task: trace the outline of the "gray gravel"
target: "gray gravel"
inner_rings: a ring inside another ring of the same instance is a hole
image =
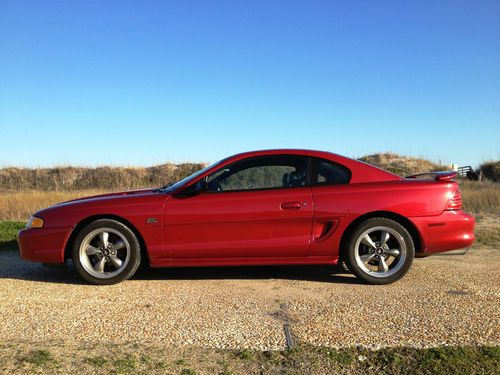
[[[500,250],[477,248],[462,256],[438,256],[415,260],[413,268],[407,276],[397,283],[386,286],[360,285],[354,277],[337,268],[315,267],[263,267],[188,269],[169,269],[142,271],[132,280],[113,286],[100,287],[81,284],[73,269],[47,269],[38,264],[23,262],[15,252],[0,252],[0,340],[26,342],[60,341],[68,343],[99,342],[166,344],[226,348],[283,349],[285,345],[283,323],[289,323],[295,341],[338,347],[360,345],[369,347],[392,346],[414,346],[500,344]]]

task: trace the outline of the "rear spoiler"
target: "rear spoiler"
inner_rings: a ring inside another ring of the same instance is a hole
[[[431,176],[433,177],[435,181],[439,181],[448,182],[456,178],[457,178],[458,174],[456,171],[441,171],[437,172],[429,172],[411,175],[404,178],[408,178],[415,179],[425,176]]]

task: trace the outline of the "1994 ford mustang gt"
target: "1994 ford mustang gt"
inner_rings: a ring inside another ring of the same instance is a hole
[[[327,152],[299,150],[271,150],[239,154],[220,161],[176,183],[161,188],[101,195],[65,202],[36,212],[18,236],[21,257],[26,260],[48,263],[63,263],[71,258],[78,273],[87,281],[96,284],[113,284],[129,278],[135,273],[142,259],[154,267],[261,265],[336,264],[343,260],[357,277],[370,284],[387,284],[401,278],[409,269],[415,256],[468,247],[474,240],[474,218],[461,210],[461,196],[454,172],[435,172],[431,179],[403,178],[365,163]]]

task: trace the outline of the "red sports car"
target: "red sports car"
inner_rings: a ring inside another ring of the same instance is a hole
[[[430,179],[412,177],[404,178],[359,161],[326,152],[302,150],[270,150],[238,154],[220,161],[178,182],[161,188],[100,195],[66,202],[36,212],[18,236],[21,257],[26,260],[48,263],[63,263],[71,258],[78,273],[87,281],[96,284],[112,284],[130,278],[143,260],[153,267],[260,265],[335,264],[342,260],[358,278],[372,284],[388,284],[400,278],[409,270],[414,257],[466,247],[474,241],[474,218],[461,210],[461,196],[454,172],[435,172]]]

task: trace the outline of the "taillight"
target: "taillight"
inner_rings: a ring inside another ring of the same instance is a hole
[[[456,191],[450,194],[450,197],[448,203],[446,207],[446,210],[458,210],[462,208],[462,198],[461,193],[459,189],[456,190]]]

